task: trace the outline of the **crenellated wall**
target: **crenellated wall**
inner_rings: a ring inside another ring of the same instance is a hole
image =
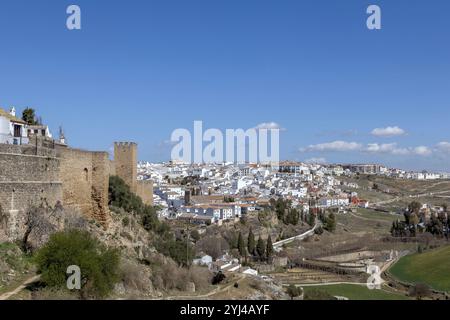
[[[115,143],[115,162],[110,161],[108,152],[94,152],[70,148],[52,141],[37,138],[26,145],[20,145],[0,144],[0,241],[5,230],[8,240],[13,240],[23,231],[26,211],[31,207],[44,205],[53,207],[59,202],[65,207],[79,209],[87,218],[99,221],[104,227],[108,225],[110,218],[108,203],[109,176],[116,174],[122,178],[130,187],[132,191],[141,197],[146,204],[153,205],[153,183],[149,181],[137,181],[137,144],[128,142],[120,143]]]
[[[0,144],[0,227],[9,239],[14,239],[23,227],[24,219],[24,214],[29,207],[45,205],[53,207],[59,202],[64,206],[78,209],[87,217],[95,220],[106,226],[109,221],[108,198],[108,183],[110,167],[109,156],[107,152],[93,152],[69,148],[65,146],[56,144],[49,145],[38,141],[33,145],[16,145]]]
[[[130,188],[130,190],[142,198],[143,202],[148,205],[153,205],[153,181],[147,181],[137,180],[137,144],[132,142],[116,142],[114,145],[114,162],[111,166],[110,173],[112,175],[116,175],[122,179]]]
[[[116,142],[114,145],[114,154],[115,174],[124,180],[124,181],[130,188],[132,192],[137,193],[137,144],[132,142]]]

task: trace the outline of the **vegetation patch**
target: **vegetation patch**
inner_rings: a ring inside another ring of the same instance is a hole
[[[119,252],[114,249],[109,249],[104,246],[96,239],[91,236],[88,232],[73,230],[53,234],[47,244],[37,253],[36,260],[39,272],[41,273],[41,281],[48,287],[56,289],[63,289],[67,288],[67,270],[69,266],[78,266],[81,271],[81,289],[80,294],[82,298],[102,298],[108,296],[112,291],[116,282],[119,280]]]
[[[446,246],[441,248],[426,252],[412,255],[404,257],[390,269],[390,273],[399,280],[413,284],[424,283],[439,291],[450,291],[450,246]]]

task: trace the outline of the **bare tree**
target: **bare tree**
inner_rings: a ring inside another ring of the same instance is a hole
[[[196,243],[196,247],[197,251],[202,251],[215,259],[219,257],[226,251],[230,249],[228,244],[226,240],[222,237],[220,235],[218,236],[208,236],[201,239]]]
[[[54,232],[56,228],[50,223],[46,216],[47,209],[40,207],[33,207],[26,211],[25,224],[25,232],[22,238],[22,247],[25,252],[29,252],[33,249],[34,245],[30,243],[30,238],[33,237],[39,243],[41,242],[43,237],[49,235]]]
[[[83,216],[77,211],[70,209],[64,209],[59,201],[54,208],[47,206],[31,207],[26,211],[25,218],[25,230],[22,239],[22,247],[25,252],[31,251],[43,245],[49,238],[51,234],[59,230],[68,230],[72,229],[85,230],[87,227],[87,222]]]

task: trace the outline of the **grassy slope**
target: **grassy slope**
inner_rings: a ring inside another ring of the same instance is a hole
[[[305,292],[315,289],[316,290],[324,291],[334,296],[338,296],[345,297],[351,300],[404,300],[409,299],[405,296],[393,293],[383,290],[371,290],[364,286],[359,285],[345,284],[340,284],[338,285],[321,286],[313,287],[304,287]]]
[[[367,219],[378,220],[391,223],[399,219],[402,220],[404,216],[400,215],[395,215],[387,213],[379,212],[374,210],[368,209],[359,208],[356,215]]]
[[[10,278],[7,284],[6,282],[0,281],[0,294],[10,291],[16,287],[26,279],[30,277],[31,267],[32,269],[31,261],[31,257],[24,255],[21,251],[16,244],[10,243],[0,243],[0,260],[3,265],[3,267],[7,266],[6,270],[4,270],[4,274],[0,273],[0,280],[5,278],[9,278],[6,274],[9,274],[11,270],[15,270],[14,271],[15,276]]]
[[[423,253],[407,256],[403,258],[390,269],[390,273],[401,281],[412,283],[426,283],[436,290],[445,291],[450,291],[450,246],[446,246],[441,248]]]

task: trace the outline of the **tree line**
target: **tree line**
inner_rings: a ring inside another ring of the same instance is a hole
[[[236,249],[239,253],[240,257],[247,259],[249,257],[257,259],[260,261],[272,262],[271,261],[274,255],[273,244],[270,233],[266,241],[260,236],[256,239],[251,227],[248,234],[246,240],[241,232],[239,232],[238,235],[230,240],[230,249]]]
[[[437,213],[432,213],[428,220],[422,209],[422,204],[417,201],[413,201],[408,206],[404,213],[404,221],[397,220],[393,222],[390,230],[393,237],[414,237],[418,234],[423,233],[429,233],[437,237],[444,237],[448,239],[450,232],[450,216],[448,213],[448,208],[446,204],[441,205],[442,210]]]

